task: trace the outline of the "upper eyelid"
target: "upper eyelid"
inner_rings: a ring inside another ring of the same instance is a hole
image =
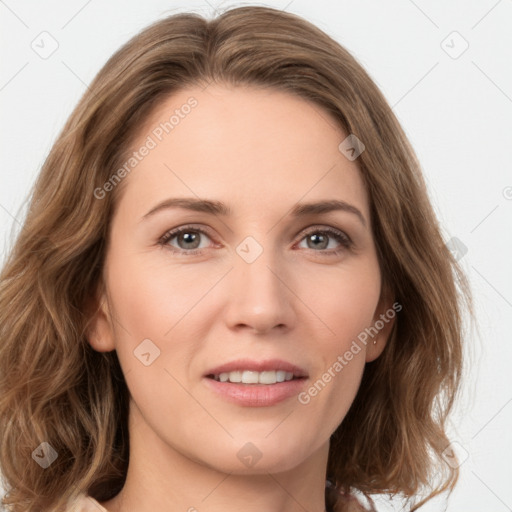
[[[188,230],[193,231],[197,231],[212,237],[210,233],[210,229],[203,227],[205,226],[198,227],[194,225],[190,225],[186,224],[186,225],[175,227],[177,228],[172,228],[166,231],[159,239],[164,239],[168,237],[173,238],[181,232]]]

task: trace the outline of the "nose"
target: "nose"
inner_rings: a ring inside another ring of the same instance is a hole
[[[254,261],[249,263],[237,254],[234,255],[234,269],[229,273],[230,279],[227,289],[229,295],[228,304],[225,311],[225,320],[230,328],[237,330],[246,329],[258,334],[270,333],[274,328],[284,333],[294,327],[296,317],[292,289],[291,278],[285,268],[272,257],[270,250],[266,250]]]

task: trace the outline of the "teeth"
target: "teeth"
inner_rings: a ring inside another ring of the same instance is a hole
[[[276,378],[277,382],[282,382],[285,380],[287,372],[281,370],[276,372]]]
[[[293,373],[280,370],[278,371],[264,371],[260,372],[254,371],[244,370],[240,371],[225,372],[214,376],[214,379],[221,382],[225,382],[249,384],[273,384],[285,381],[289,381],[293,379]]]

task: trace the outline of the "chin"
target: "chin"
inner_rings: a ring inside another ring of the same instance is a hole
[[[288,442],[285,446],[280,438],[270,441],[263,436],[259,438],[252,436],[253,441],[245,440],[240,443],[235,440],[227,446],[222,447],[217,444],[214,452],[203,452],[201,456],[196,461],[221,472],[241,475],[254,474],[262,474],[286,472],[293,469],[312,454],[304,451],[305,446],[312,446],[298,438],[295,443]]]

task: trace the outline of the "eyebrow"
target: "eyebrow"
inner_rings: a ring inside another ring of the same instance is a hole
[[[169,198],[159,203],[144,215],[141,219],[142,221],[163,210],[174,208],[181,208],[193,211],[223,216],[228,216],[232,214],[231,209],[226,204],[219,201],[213,200],[189,198]],[[294,217],[298,217],[315,214],[321,214],[333,211],[344,211],[356,215],[362,224],[366,227],[367,225],[365,218],[359,209],[344,201],[335,199],[306,203],[300,203],[294,206],[290,213]]]

